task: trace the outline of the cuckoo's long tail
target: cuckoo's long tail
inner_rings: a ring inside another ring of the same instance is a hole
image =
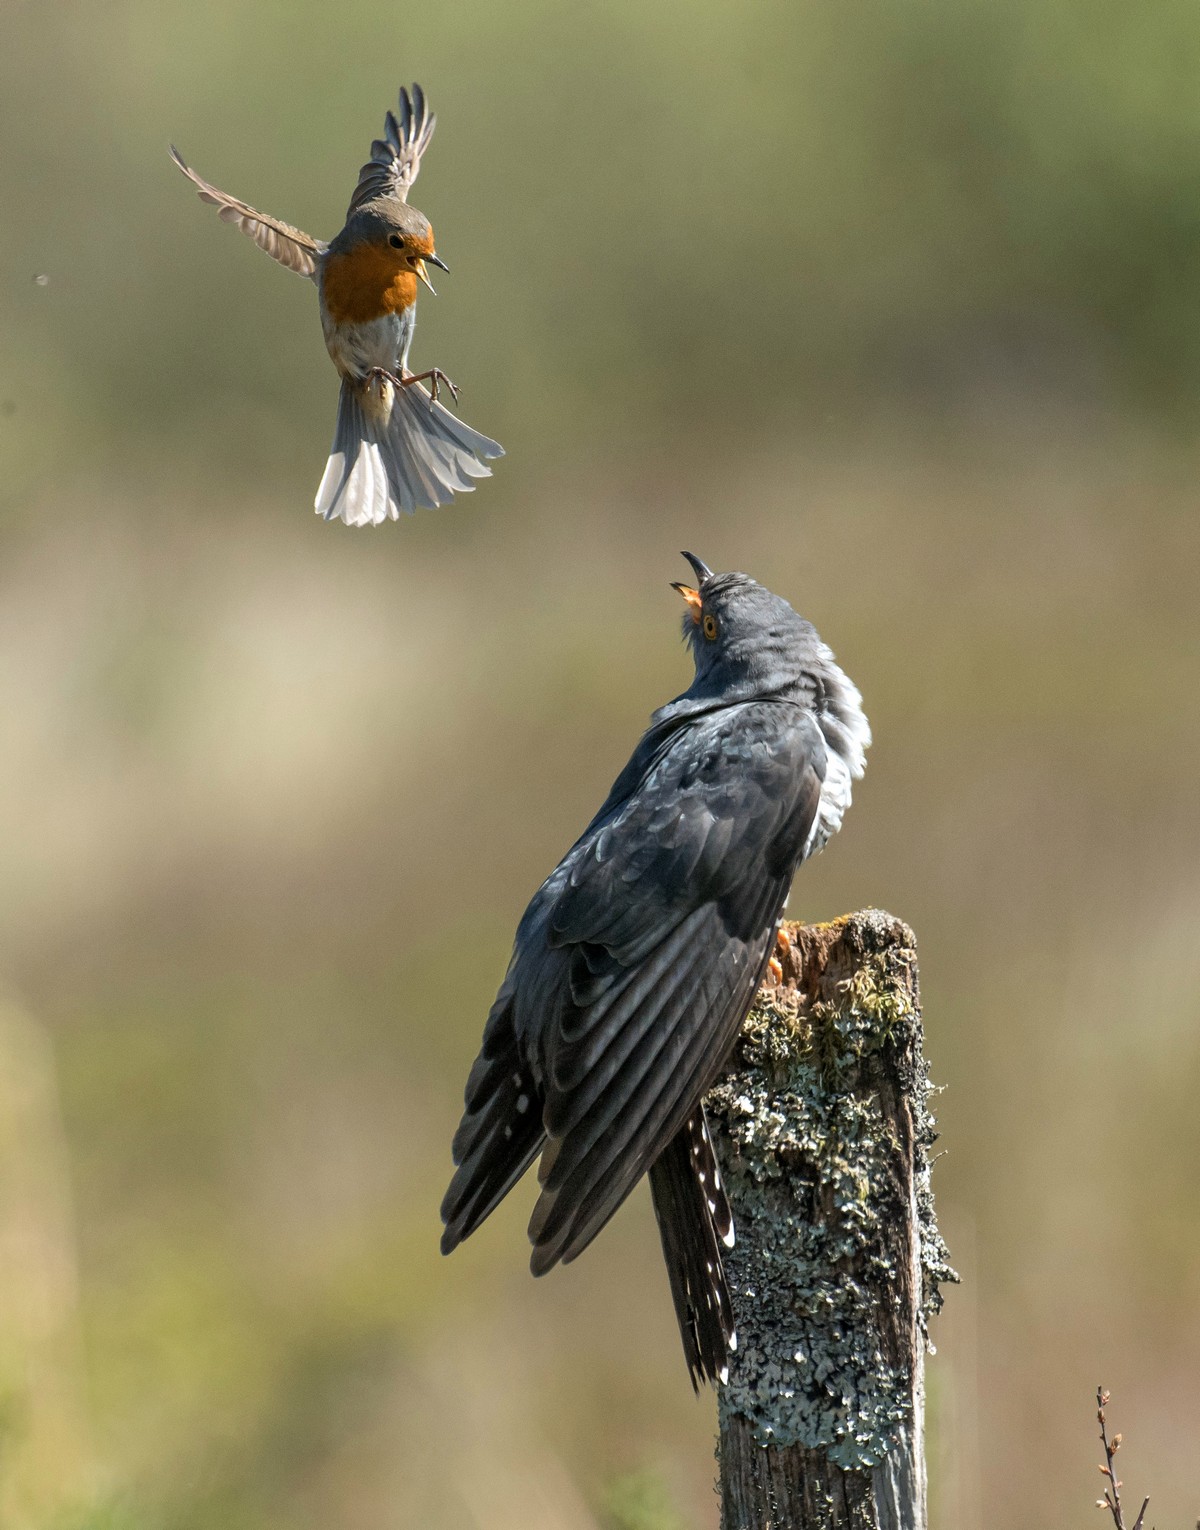
[[[498,443],[467,426],[418,384],[399,388],[386,379],[374,378],[367,382],[342,380],[333,447],[316,497],[315,510],[326,520],[341,519],[349,525],[375,525],[421,508],[434,508],[449,502],[455,494],[472,490],[476,478],[491,476],[486,461],[504,455]]]
[[[668,1145],[649,1171],[652,1195],[685,1355],[694,1388],[702,1381],[726,1380],[730,1352],[737,1347],[736,1329],[721,1255],[734,1241],[732,1214],[721,1182],[702,1107],[698,1109]]]

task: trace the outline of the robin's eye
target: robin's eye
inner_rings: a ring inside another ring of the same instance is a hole
[[[389,243],[393,248],[400,249],[404,247],[404,241],[401,235],[393,234],[389,238]]]
[[[704,636],[707,640],[712,641],[716,638],[718,631],[718,623],[715,616],[710,613],[704,616],[702,626]]]

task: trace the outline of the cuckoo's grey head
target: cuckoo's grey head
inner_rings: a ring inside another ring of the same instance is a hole
[[[862,775],[871,734],[857,686],[847,677],[813,627],[785,601],[742,573],[713,574],[695,555],[684,553],[695,573],[698,586],[674,585],[687,603],[683,632],[693,651],[697,671],[692,686],[672,707],[706,706],[783,695],[812,707],[828,749],[817,821],[807,851],[819,849],[837,829],[850,802],[852,780]]]
[[[683,621],[684,639],[691,647],[697,671],[691,694],[772,694],[789,688],[820,663],[826,651],[812,626],[785,601],[743,573],[712,573],[699,558],[684,552],[696,575],[696,588],[678,582],[674,585],[688,605]]]

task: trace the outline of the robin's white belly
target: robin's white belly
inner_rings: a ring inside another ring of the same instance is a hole
[[[323,309],[322,320],[327,347],[335,365],[342,374],[362,378],[375,367],[393,372],[405,368],[415,326],[415,303],[399,314],[388,314],[362,323],[336,324]]]

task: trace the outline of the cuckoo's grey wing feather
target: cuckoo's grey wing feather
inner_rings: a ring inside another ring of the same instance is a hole
[[[681,962],[673,965],[664,1003],[652,1010],[641,1009],[628,1016],[629,1029],[640,1033],[635,1048],[613,1082],[559,1137],[552,1128],[543,1164],[551,1158],[542,1194],[530,1225],[535,1273],[577,1256],[599,1232],[691,1114],[731,1046],[770,953],[774,930],[772,922],[748,948],[727,944],[714,907],[689,917],[691,939]]]
[[[682,730],[616,816],[579,844],[550,920],[552,945],[570,950],[568,1000],[542,1041],[547,1147],[543,1156],[543,1193],[531,1223],[535,1271],[574,1257],[589,1243],[690,1114],[726,1054],[770,955],[774,925],[817,811],[826,758],[818,729],[801,708],[777,703],[752,703],[713,714]]]
[[[550,922],[552,944],[603,946],[622,968],[636,963],[640,952],[651,950],[688,910],[724,899],[735,929],[742,927],[748,914],[734,894],[765,871],[772,877],[791,872],[799,857],[809,819],[810,774],[816,773],[818,790],[826,770],[826,745],[810,713],[794,703],[756,700],[703,715],[671,735],[642,778],[606,820],[598,820],[571,853],[569,876],[557,895]]]
[[[175,164],[196,188],[201,200],[218,208],[221,220],[236,225],[271,257],[291,271],[310,279],[315,277],[318,258],[326,246],[300,230],[260,212],[214,187],[189,167],[172,145],[169,152]]]
[[[421,87],[414,83],[411,94],[404,87],[400,89],[397,113],[387,112],[384,137],[372,142],[370,159],[362,166],[348,212],[348,217],[364,204],[380,196],[394,196],[405,202],[419,172],[421,161],[434,132],[436,117],[430,110]]]
[[[465,1111],[453,1141],[452,1156],[457,1170],[442,1202],[441,1214],[445,1227],[441,1248],[447,1253],[479,1225],[522,1174],[543,1145],[542,1103],[537,1084],[522,1054],[513,1023],[514,962],[489,1014],[479,1055],[472,1068],[465,1091]]]

